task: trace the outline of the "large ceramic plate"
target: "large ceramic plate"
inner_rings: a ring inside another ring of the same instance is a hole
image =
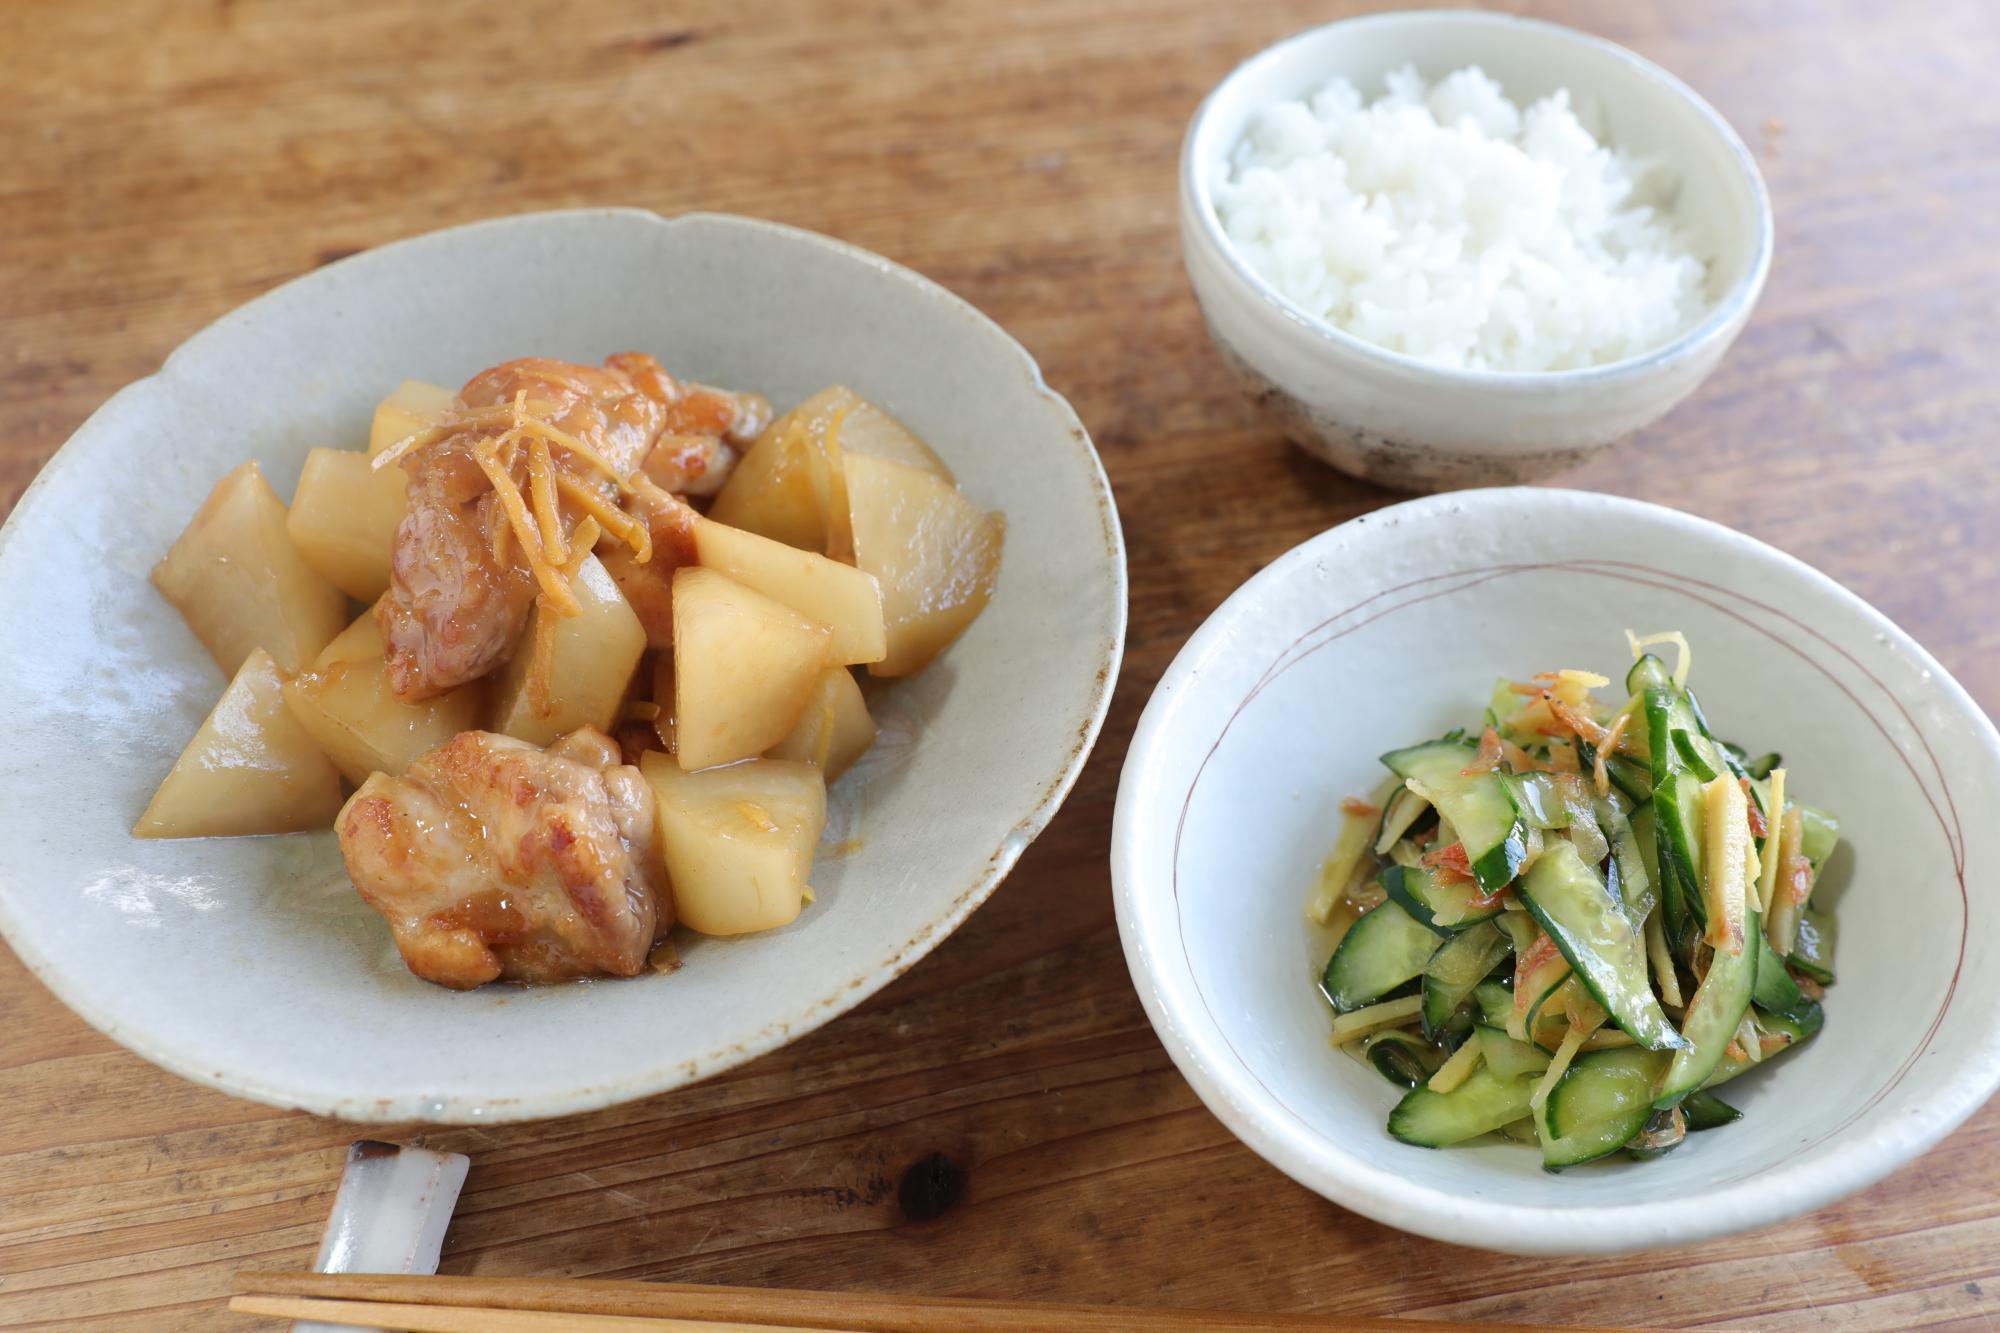
[[[762,221],[617,210],[531,215],[449,230],[369,252],[299,279],[224,317],[98,411],[45,469],[0,534],[0,700],[12,732],[0,801],[0,927],[24,962],[79,1014],[135,1051],[187,1077],[244,1097],[360,1120],[504,1121],[575,1112],[682,1085],[771,1049],[851,1008],[921,957],[984,900],[1059,806],[1095,740],[1121,657],[1125,610],[1123,541],[1102,470],[1082,425],[1014,340],[962,301],[915,274],[850,246]],[[937,665],[884,695],[878,751],[835,787],[829,835],[860,847],[815,867],[818,900],[790,928],[744,940],[687,940],[680,972],[625,981],[457,994],[413,979],[347,881],[332,834],[161,843],[131,839],[130,824],[226,682],[146,576],[216,479],[250,455],[286,495],[310,446],[364,444],[372,404],[406,376],[456,384],[487,365],[528,352],[593,362],[620,350],[652,351],[677,374],[762,391],[781,407],[839,381],[884,404],[937,447],[977,503],[1006,513],[1010,530],[997,592],[983,616]]]

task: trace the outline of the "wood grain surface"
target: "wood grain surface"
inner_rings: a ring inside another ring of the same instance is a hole
[[[2000,1105],[1876,1188],[1793,1224],[1662,1255],[1533,1263],[1432,1244],[1369,1223],[1295,1186],[1236,1143],[1189,1092],[1144,1020],[1116,944],[1106,866],[1113,791],[1129,734],[1155,680],[1186,635],[1243,579],[1300,539],[1393,499],[1307,461],[1258,420],[1210,353],[1180,266],[1173,219],[1176,145],[1197,99],[1239,59],[1284,34],[1357,8],[1327,0],[1023,0],[611,3],[280,0],[9,0],[0,18],[0,504],[10,504],[86,413],[209,321],[274,284],[368,246],[446,224],[535,208],[603,203],[746,212],[829,232],[914,266],[986,309],[1024,342],[1095,433],[1125,517],[1132,573],[1130,652],[1103,740],[1062,816],[957,937],[857,1012],[776,1055],[687,1091],[553,1124],[420,1135],[475,1162],[442,1262],[446,1273],[596,1276],[1365,1315],[1796,1328],[1991,1327],[2000,1316]],[[2000,295],[2000,10],[1984,2],[1576,3],[1529,7],[1632,46],[1686,77],[1744,132],[1771,183],[1780,239],[1767,294],[1740,344],[1695,398],[1637,442],[1560,483],[1646,497],[1726,522],[1798,555],[1851,586],[1924,641],[1988,708],[2000,702],[2000,390],[1990,351]],[[248,1327],[224,1306],[236,1270],[309,1264],[351,1127],[230,1099],[162,1073],[85,1027],[0,951],[0,1322],[131,1329]]]

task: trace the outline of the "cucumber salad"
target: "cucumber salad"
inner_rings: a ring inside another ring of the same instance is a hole
[[[1540,1146],[1545,1168],[1558,1170],[1618,1153],[1649,1159],[1739,1117],[1718,1086],[1811,1038],[1822,1025],[1822,989],[1832,982],[1833,920],[1811,901],[1816,882],[1839,837],[1836,818],[1798,800],[1777,754],[1755,756],[1715,735],[1687,683],[1690,649],[1679,632],[1640,639],[1627,632],[1635,659],[1620,697],[1599,696],[1612,682],[1589,671],[1560,670],[1496,685],[1479,731],[1460,730],[1382,756],[1390,775],[1370,799],[1347,798],[1344,824],[1307,911],[1334,939],[1320,985],[1334,1011],[1333,1040],[1407,1091],[1388,1117],[1389,1133],[1407,1143],[1437,1148],[1493,1133]],[[1645,649],[1677,646],[1675,668]]]

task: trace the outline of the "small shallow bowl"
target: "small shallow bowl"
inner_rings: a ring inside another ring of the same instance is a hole
[[[1607,1252],[1683,1243],[1776,1222],[1867,1185],[1922,1153],[1969,1116],[2000,1084],[2000,827],[1980,813],[2000,806],[2000,737],[1978,707],[1923,648],[1861,600],[1795,559],[1718,525],[1646,503],[1564,490],[1496,489],[1414,500],[1352,521],[1298,546],[1240,588],[1193,637],[1164,675],[1136,730],[1117,798],[1112,858],[1117,916],[1128,963],[1148,1013],[1169,1052],[1211,1110],[1258,1154],[1326,1198],[1390,1225],[1458,1244],[1525,1253]],[[1649,1163],[1614,1160],[1547,1175],[1534,1148],[1496,1140],[1432,1151],[1398,1143],[1384,1127],[1399,1092],[1369,1067],[1333,1050],[1302,905],[1338,827],[1340,799],[1380,781],[1379,753],[1478,719],[1493,680],[1566,665],[1623,674],[1625,629],[1683,629],[1694,644],[1692,680],[1719,734],[1783,754],[1798,792],[1841,817],[1844,838],[1822,889],[1841,929],[1821,1034],[1726,1090],[1745,1116]]]
[[[1244,388],[1294,442],[1343,471],[1397,489],[1424,490],[1527,481],[1576,465],[1655,421],[1692,392],[1714,367],[1747,321],[1765,281],[1773,243],[1769,201],[1754,159],[1724,119],[1686,85],[1651,62],[1604,40],[1547,22],[1471,11],[1416,11],[1342,20],[1293,36],[1240,64],[1200,105],[1185,136],[1180,165],[1180,227],[1184,259],[1214,344]],[[1249,266],[1223,232],[1211,190],[1254,113],[1278,101],[1307,94],[1334,76],[1347,76],[1368,99],[1380,94],[1385,74],[1407,62],[1431,79],[1477,63],[1519,104],[1568,87],[1579,114],[1602,142],[1678,165],[1677,209],[1708,254],[1711,309],[1696,326],[1654,351],[1603,366],[1564,372],[1493,372],[1444,368],[1365,342],[1293,306]]]
[[[858,1004],[944,939],[994,888],[1061,803],[1096,737],[1121,658],[1125,609],[1123,541],[1105,478],[1084,428],[1022,349],[989,319],[923,277],[859,249],[791,228],[740,218],[603,210],[520,216],[441,232],[377,249],[295,280],[221,319],[99,410],[45,468],[0,534],[0,703],[12,722],[0,801],[0,928],[26,965],[90,1023],[168,1069],[239,1096],[356,1120],[493,1123],[582,1111],[686,1084],[788,1042]],[[996,591],[984,614],[936,665],[874,697],[879,744],[831,790],[828,841],[860,846],[815,865],[817,900],[789,928],[738,939],[684,938],[679,972],[575,985],[452,992],[414,979],[348,881],[331,831],[281,837],[141,842],[127,831],[225,681],[146,576],[218,477],[249,455],[287,495],[309,446],[363,444],[373,403],[406,376],[457,384],[487,365],[532,352],[591,362],[624,349],[654,352],[678,375],[762,392],[783,407],[838,381],[885,405],[938,448],[976,503],[1007,513],[1009,536]],[[1063,589],[1063,615],[1048,615],[1049,588]]]

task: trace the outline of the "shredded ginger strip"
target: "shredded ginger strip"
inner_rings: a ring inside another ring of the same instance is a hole
[[[625,493],[632,489],[625,476],[597,450],[565,431],[538,417],[523,414],[520,426],[522,430],[568,451],[598,470]]]
[[[1549,1097],[1587,1038],[1591,1035],[1591,1031],[1581,1024],[1571,1023],[1547,1069],[1538,1083],[1531,1097],[1531,1108],[1538,1117],[1542,1114]]]
[[[543,549],[538,528],[513,478],[497,459],[497,448],[475,450],[475,458],[491,484],[523,549],[527,561],[551,608],[564,617],[578,614],[582,610],[558,568],[550,563]]]
[[[564,569],[565,579],[573,579],[582,566],[583,560],[589,556],[602,534],[602,530],[596,519],[586,515],[577,525],[570,535],[570,558]]]
[[[1647,647],[1665,644],[1674,644],[1680,653],[1672,677],[1675,687],[1685,690],[1691,669],[1692,649],[1684,633],[1677,630],[1641,636],[1636,635],[1628,627],[1625,633],[1635,661],[1642,656]]]
[[[639,563],[648,563],[652,554],[651,534],[647,525],[609,503],[587,484],[561,471],[556,471],[554,478],[557,489],[599,522],[602,528],[632,548]]]
[[[538,436],[530,441],[528,460],[530,493],[544,548],[551,562],[559,566],[567,566],[569,557],[562,529],[562,522],[553,469],[547,442]]]
[[[1606,733],[1603,744],[1595,749],[1593,772],[1594,785],[1599,796],[1609,799],[1611,787],[1607,765],[1607,756],[1615,751],[1632,716],[1630,712],[1621,712]]]
[[[400,462],[407,455],[465,430],[483,429],[505,424],[512,424],[512,409],[505,405],[498,405],[469,411],[449,410],[442,420],[395,441],[370,460],[371,469],[377,471]]]
[[[1444,1094],[1454,1091],[1466,1081],[1476,1069],[1483,1059],[1483,1044],[1476,1040],[1468,1040],[1433,1073],[1426,1085],[1431,1091]]]
[[[1421,1015],[1422,996],[1410,996],[1365,1007],[1337,1017],[1333,1024],[1332,1040],[1336,1046],[1381,1028],[1401,1025]]]
[[[528,698],[531,710],[536,717],[544,719],[553,716],[556,710],[553,683],[555,636],[557,616],[551,613],[546,593],[538,595],[530,646],[530,656],[526,676]]]

